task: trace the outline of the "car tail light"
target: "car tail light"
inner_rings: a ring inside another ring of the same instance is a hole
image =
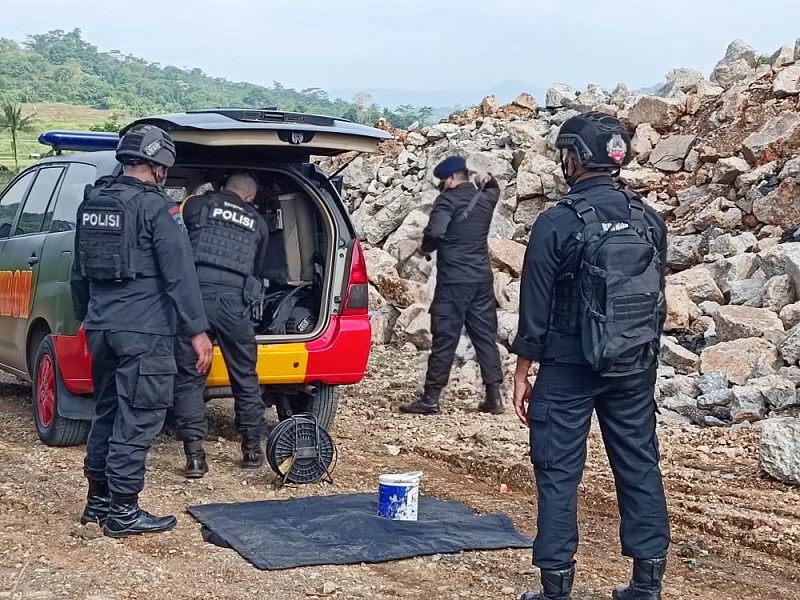
[[[369,302],[368,277],[366,263],[361,245],[359,241],[355,240],[353,244],[351,255],[349,277],[346,295],[342,315],[367,315]]]

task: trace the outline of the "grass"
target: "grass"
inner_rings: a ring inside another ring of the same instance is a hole
[[[51,130],[87,130],[92,126],[105,122],[115,115],[119,116],[121,123],[129,116],[118,111],[95,109],[90,107],[65,104],[23,104],[23,115],[34,114],[35,132],[20,134],[18,141],[18,155],[20,170],[36,160],[31,154],[47,154],[49,147],[38,144],[38,138],[41,133]],[[14,171],[14,160],[11,148],[11,137],[8,131],[0,133],[0,165]],[[4,170],[0,168],[0,184],[4,185],[10,178],[10,174]]]

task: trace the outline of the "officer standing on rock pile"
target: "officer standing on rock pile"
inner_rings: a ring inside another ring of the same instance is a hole
[[[485,399],[478,407],[480,411],[501,414],[504,410],[501,398],[502,367],[497,342],[497,318],[494,279],[489,256],[487,238],[500,191],[497,181],[490,175],[483,175],[476,179],[477,188],[470,180],[466,160],[459,156],[450,156],[436,166],[432,175],[439,180],[440,193],[433,206],[428,224],[424,230],[421,251],[425,255],[437,251],[437,281],[433,300],[430,307],[432,342],[423,392],[417,401],[399,406],[402,412],[428,415],[440,412],[440,396],[449,379],[456,350],[464,327],[474,346],[485,386]]]
[[[207,372],[212,360],[212,343],[204,332],[208,329],[189,243],[177,208],[161,187],[176,157],[172,139],[160,128],[149,125],[132,127],[119,141],[115,157],[123,166],[122,176],[101,178],[88,189],[78,210],[71,284],[75,314],[85,330],[92,359],[94,414],[88,439],[84,470],[90,484],[81,523],[98,522],[106,535],[117,538],[135,534],[168,531],[177,523],[175,516],[157,517],[138,507],[138,495],[144,487],[146,454],[163,425],[172,400],[173,379],[176,371],[173,342],[177,327],[190,338],[197,370]]]
[[[266,423],[256,367],[257,347],[250,307],[260,299],[264,275],[267,270],[267,245],[269,234],[267,222],[252,204],[258,192],[257,181],[248,173],[234,173],[227,180],[222,190],[186,198],[182,210],[194,256],[206,314],[210,323],[212,337],[217,340],[227,368],[234,398],[235,426],[242,437],[243,468],[260,468],[264,461],[261,439]],[[177,347],[178,374],[175,381],[175,420],[177,436],[183,441],[187,459],[186,477],[201,478],[208,470],[203,444],[207,434],[207,420],[203,393],[208,375],[195,369],[189,339],[179,337]]]
[[[518,355],[514,389],[514,411],[530,430],[530,449],[538,493],[537,533],[533,546],[533,563],[541,569],[542,592],[523,594],[522,600],[570,600],[574,577],[578,537],[577,516],[578,488],[585,462],[592,414],[595,409],[615,479],[621,522],[622,554],[634,558],[632,581],[612,592],[615,600],[659,600],[670,538],[667,509],[659,463],[654,396],[658,350],[666,312],[663,290],[667,245],[665,223],[636,195],[617,186],[612,177],[631,157],[629,135],[617,119],[594,111],[568,119],[561,127],[556,144],[561,153],[562,170],[571,189],[558,205],[538,215],[532,229],[522,272],[519,325],[511,350]],[[533,360],[540,364],[534,387],[528,378]]]

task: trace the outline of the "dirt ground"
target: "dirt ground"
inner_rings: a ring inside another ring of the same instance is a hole
[[[185,510],[188,505],[216,502],[248,501],[356,491],[376,492],[379,473],[422,469],[421,494],[462,501],[480,514],[506,512],[525,535],[534,535],[536,511],[525,431],[511,413],[496,417],[474,413],[475,391],[453,385],[444,400],[445,413],[432,419],[399,415],[394,406],[414,394],[421,357],[397,349],[375,348],[368,377],[361,385],[346,389],[332,434],[340,453],[333,483],[275,489],[269,467],[252,473],[240,469],[230,401],[212,402],[211,472],[200,482],[188,482],[182,475],[183,461],[181,443],[164,435],[151,452],[143,506],[158,514],[177,514],[179,526],[165,534],[114,541],[76,524],[86,495],[81,466],[85,448],[48,448],[39,442],[32,424],[30,386],[6,375],[0,376],[0,598],[148,599],[233,598],[337,598],[482,599],[517,598],[521,590],[538,587],[538,575],[528,549],[435,556],[381,564],[306,568],[272,572],[258,571],[236,553],[203,542],[198,524]],[[758,429],[699,430],[664,414],[659,434],[671,515],[673,540],[664,597],[676,599],[800,599],[800,490],[773,482],[758,471],[757,458]],[[599,436],[593,431],[581,492],[581,542],[574,599],[609,599],[611,587],[628,579],[629,561],[619,554],[618,525],[613,484]],[[510,493],[499,492],[504,482]]]

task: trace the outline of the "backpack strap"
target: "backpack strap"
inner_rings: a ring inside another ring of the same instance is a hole
[[[469,215],[474,208],[476,204],[484,190],[482,185],[477,191],[464,211],[459,218],[459,222],[464,221]]]
[[[558,202],[573,210],[581,221],[586,224],[598,222],[598,220],[595,209],[588,203],[584,197],[580,196],[574,196],[566,195]]]

